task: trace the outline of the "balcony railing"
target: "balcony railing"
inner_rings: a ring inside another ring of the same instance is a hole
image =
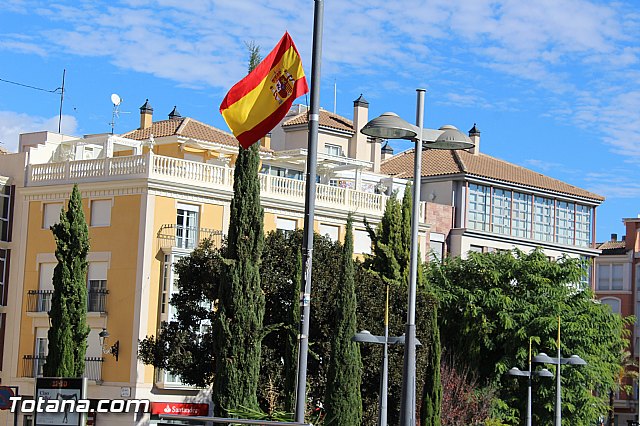
[[[186,227],[175,224],[163,224],[159,230],[157,236],[160,248],[171,248],[192,249],[196,247],[199,243],[205,239],[212,239],[215,247],[220,247],[222,239],[222,231],[213,229],[192,227]]]
[[[53,292],[53,290],[29,290],[27,296],[27,312],[49,312],[51,308],[51,303]],[[106,301],[109,290],[92,290],[87,292],[87,312],[102,313],[106,313]]]
[[[33,378],[38,377],[43,377],[43,368],[46,361],[46,356],[24,355],[23,359],[21,377]],[[85,357],[85,368],[83,376],[90,380],[94,380],[100,382],[102,381],[102,365],[105,360],[101,357]]]
[[[27,176],[27,186],[36,186],[66,183],[113,180],[150,179],[174,182],[179,184],[221,190],[231,193],[233,189],[233,168],[156,155],[150,152],[143,155],[118,157],[57,163],[35,164],[29,165]],[[317,184],[316,206],[365,213],[382,214],[386,205],[387,196],[379,194],[322,184]],[[265,197],[285,201],[304,202],[305,183],[301,180],[264,174],[260,174],[261,195]]]

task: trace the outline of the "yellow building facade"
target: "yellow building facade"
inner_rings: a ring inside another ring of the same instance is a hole
[[[143,425],[159,423],[156,412],[172,404],[209,404],[209,390],[192,388],[181,384],[178,378],[137,361],[138,340],[158,333],[161,322],[171,319],[170,299],[175,278],[172,265],[206,237],[219,241],[228,228],[233,187],[233,166],[238,144],[231,135],[192,119],[176,116],[153,123],[148,107],[141,114],[141,127],[124,135],[94,135],[76,139],[46,132],[21,135],[20,152],[0,157],[0,173],[6,186],[13,189],[11,241],[0,243],[11,254],[6,305],[0,307],[5,329],[0,376],[1,385],[18,386],[20,395],[33,397],[35,377],[40,377],[48,348],[47,335],[51,300],[55,245],[50,226],[58,220],[61,209],[65,208],[74,183],[80,187],[90,240],[87,281],[89,333],[85,375],[89,380],[89,399],[151,399],[153,413],[99,414],[91,420],[98,425]],[[341,240],[348,213],[355,214],[355,252],[360,255],[370,251],[370,242],[362,224],[364,218],[375,224],[381,219],[387,199],[387,185],[404,186],[405,181],[374,172],[375,153],[370,158],[350,158],[346,154],[357,150],[349,144],[368,142],[357,135],[358,126],[341,117],[343,127],[321,126],[321,140],[332,141],[342,148],[341,156],[327,149],[320,157],[314,229],[319,232]],[[276,141],[281,150],[271,150],[269,138],[261,142],[262,169],[260,179],[265,231],[302,228],[304,207],[304,161],[306,150],[287,146],[284,139]],[[421,253],[427,253],[429,227],[424,221],[425,204],[420,229]],[[24,412],[17,418],[18,425],[30,425],[31,416]],[[306,129],[294,129],[290,140],[298,140]],[[12,420],[12,414],[0,411],[0,423]],[[322,112],[331,124],[338,116]]]

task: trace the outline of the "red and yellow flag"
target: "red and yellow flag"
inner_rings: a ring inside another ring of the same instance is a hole
[[[227,124],[243,148],[247,148],[271,131],[284,117],[296,98],[308,92],[308,88],[300,56],[289,34],[285,32],[278,44],[260,64],[244,78],[231,88],[220,105],[220,111]]]

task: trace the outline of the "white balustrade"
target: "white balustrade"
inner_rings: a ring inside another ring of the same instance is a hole
[[[29,165],[28,184],[36,185],[90,181],[113,178],[118,179],[149,177],[174,181],[187,180],[206,187],[216,187],[231,192],[233,185],[233,168],[191,161],[148,153],[143,155],[126,156],[89,160],[84,160],[56,163],[37,164]],[[319,206],[343,209],[355,212],[381,214],[385,207],[387,196],[318,183],[316,187],[316,201]],[[264,174],[259,174],[261,192],[264,196],[279,199],[289,199],[301,202],[305,199],[306,181]],[[422,208],[420,216],[424,216]]]
[[[90,178],[93,177],[104,176],[105,159],[99,159],[95,160],[84,160],[74,161],[69,163],[69,178],[74,179]]]

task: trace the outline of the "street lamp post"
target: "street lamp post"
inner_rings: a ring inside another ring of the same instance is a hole
[[[522,376],[528,378],[527,405],[526,420],[526,426],[532,426],[532,376],[545,377],[553,377],[553,374],[549,370],[545,368],[541,370],[536,371],[532,371],[531,341],[530,337],[529,344],[528,371],[522,371],[516,367],[511,368],[507,373],[507,374],[515,376]]]
[[[533,357],[533,362],[538,363],[555,364],[557,369],[556,376],[556,392],[555,415],[555,426],[561,426],[561,372],[560,368],[562,364],[567,365],[587,365],[586,361],[577,355],[572,355],[567,358],[561,358],[560,331],[560,317],[558,317],[557,353],[557,357],[549,357],[546,353],[541,353]]]
[[[388,321],[385,325],[385,336],[380,336],[374,335],[365,329],[352,337],[352,341],[357,342],[379,344],[383,344],[383,354],[381,372],[380,388],[378,406],[379,404],[378,419],[378,426],[387,426],[387,415],[388,385],[388,345],[398,344],[403,346],[405,342],[405,336],[388,336]],[[419,346],[421,345],[420,341],[416,338],[416,345]]]
[[[435,140],[430,141],[424,139],[425,133],[423,127],[425,89],[417,89],[416,126],[412,125],[393,113],[385,113],[367,123],[360,131],[364,134],[375,138],[392,139],[406,139],[415,141],[414,164],[414,175],[411,226],[411,235],[409,281],[407,320],[405,327],[406,342],[404,350],[403,378],[402,387],[400,422],[401,426],[415,426],[415,379],[416,375],[415,336],[415,317],[418,259],[418,229],[421,175],[422,168],[421,163],[423,149],[467,149],[472,147],[473,143],[463,134],[452,126],[445,126]]]

